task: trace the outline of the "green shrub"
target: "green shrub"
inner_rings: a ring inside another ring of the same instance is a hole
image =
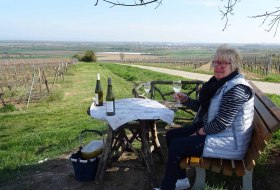
[[[75,54],[75,55],[71,57],[73,58],[77,58],[80,62],[81,59],[81,55],[79,54]]]
[[[97,56],[96,58],[95,52],[91,51],[92,50],[87,50],[85,54],[81,57],[80,61],[89,62],[96,62],[97,60]]]
[[[95,62],[97,61],[97,57],[94,51],[90,50],[87,50],[84,55],[76,54],[71,57],[76,58],[80,61],[87,62]]]

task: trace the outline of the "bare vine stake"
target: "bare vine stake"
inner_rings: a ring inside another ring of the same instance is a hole
[[[41,77],[42,79],[41,74],[40,67],[38,66],[37,70],[38,68],[38,80],[40,93],[42,90],[42,88],[41,85],[42,87],[41,82]]]
[[[46,77],[44,73],[44,71],[42,71],[43,80],[44,80],[47,90],[48,93],[50,93],[49,87],[48,86],[48,82]]]
[[[6,104],[3,98],[1,97],[5,94],[4,93],[0,93],[0,99],[4,107],[5,105],[6,107]]]
[[[28,100],[27,104],[27,108],[28,108],[31,96],[34,83],[35,83],[35,67],[33,70],[33,76],[32,83],[30,88]]]
[[[53,81],[52,88],[54,84],[55,84],[57,76],[58,76],[58,67],[55,67],[55,77]]]

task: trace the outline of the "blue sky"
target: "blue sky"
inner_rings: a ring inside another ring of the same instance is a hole
[[[0,40],[41,40],[64,41],[118,41],[157,42],[182,42],[229,43],[280,43],[280,28],[277,36],[273,37],[274,33],[265,31],[266,25],[261,26],[262,19],[252,19],[247,16],[257,15],[271,10],[280,5],[280,1],[274,0],[242,0],[235,8],[235,15],[231,17],[229,21],[230,25],[225,31],[222,31],[225,21],[221,20],[221,16],[218,7],[222,7],[225,2],[220,0],[163,0],[163,4],[156,9],[156,5],[151,5],[139,7],[116,7],[110,8],[110,5],[100,1],[98,6],[94,6],[95,1],[91,0],[48,0],[44,1],[38,0],[0,0]]]

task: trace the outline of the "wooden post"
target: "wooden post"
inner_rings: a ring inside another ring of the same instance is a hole
[[[113,132],[112,128],[108,125],[108,131],[106,140],[104,145],[103,152],[100,159],[98,167],[95,178],[95,183],[98,184],[103,182],[104,175],[106,170],[107,162],[111,152],[111,148],[113,136]]]
[[[271,55],[267,55],[265,61],[266,62],[265,67],[265,75],[267,75],[271,72],[272,66],[272,59]]]
[[[44,78],[44,82],[47,89],[47,92],[50,93],[49,87],[48,86],[48,82],[46,77],[44,73],[44,70],[42,73],[42,77]]]
[[[146,166],[150,183],[150,185],[153,189],[153,187],[158,187],[159,184],[158,184],[156,175],[155,170],[153,163],[152,155],[149,146],[148,139],[146,138],[148,131],[149,125],[149,121],[145,120],[140,120],[140,136],[142,143],[142,148],[141,146],[142,154],[143,158]]]
[[[28,108],[31,96],[33,88],[35,81],[35,70],[34,68],[33,73],[32,84],[31,85],[28,98],[27,107]]]
[[[255,65],[255,69],[257,69],[257,63],[256,65],[257,59],[255,54],[254,65]]]

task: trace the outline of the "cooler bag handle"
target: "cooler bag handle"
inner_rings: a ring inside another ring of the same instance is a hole
[[[91,132],[99,134],[98,135],[102,136],[104,135],[100,132],[102,131],[94,130],[86,129],[82,131],[81,132],[79,136],[79,142],[81,146],[82,144],[82,134],[86,132]]]

